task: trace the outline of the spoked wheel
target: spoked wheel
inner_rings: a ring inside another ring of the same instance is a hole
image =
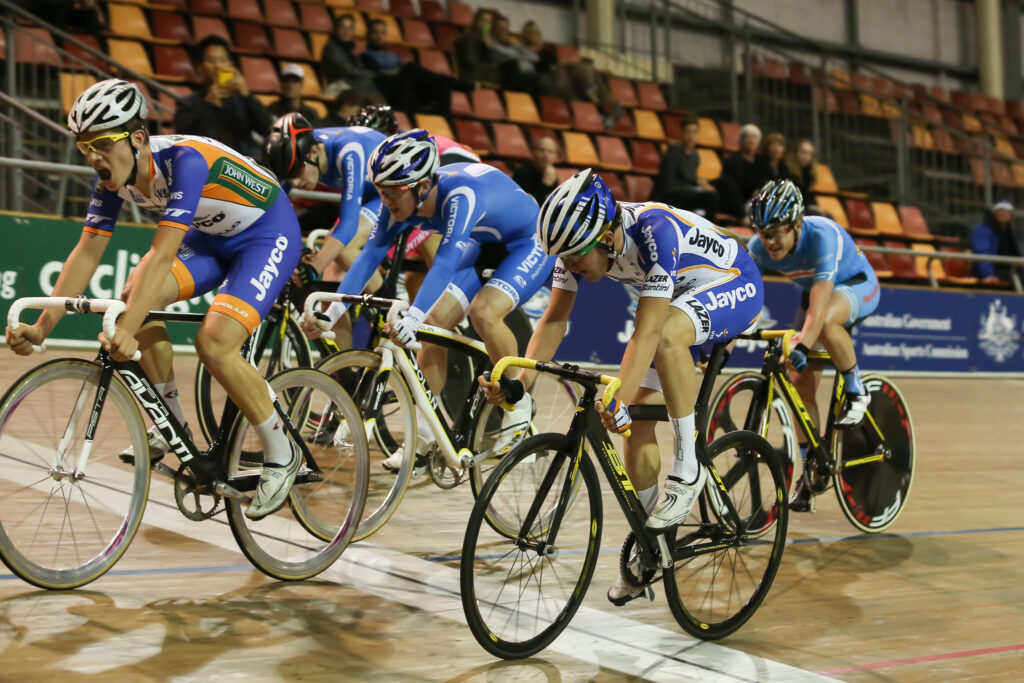
[[[914,459],[914,432],[910,413],[900,392],[887,378],[877,375],[867,375],[862,379],[871,396],[870,407],[861,425],[851,430],[837,430],[834,442],[834,452],[839,468],[834,477],[835,490],[841,509],[852,524],[864,532],[877,533],[886,529],[896,521],[906,504],[913,481]]]
[[[673,547],[674,567],[664,572],[665,589],[672,614],[683,629],[692,636],[708,640],[721,638],[734,632],[752,616],[768,593],[782,558],[787,530],[788,512],[784,474],[773,449],[764,440],[750,432],[741,431],[728,433],[708,446],[708,454],[726,489],[724,496],[711,479],[687,520],[676,529],[676,539]],[[726,495],[738,514],[733,514],[724,502]]]
[[[414,402],[404,379],[395,371],[391,372],[384,390],[382,405],[378,415],[367,415],[381,360],[380,354],[364,350],[350,350],[329,356],[318,363],[317,368],[335,378],[352,396],[368,433],[370,466],[369,487],[362,520],[353,540],[362,540],[383,526],[395,511],[403,498],[412,475],[415,461],[416,428]],[[382,463],[393,455],[401,447],[405,456],[397,473],[385,469]]]
[[[284,370],[300,367],[312,367],[309,345],[294,317],[289,315],[284,325],[270,325],[265,321],[255,330],[254,349],[254,360],[261,376],[269,378]],[[200,361],[197,365],[195,381],[196,409],[199,425],[208,444],[219,431],[222,409],[228,395]]]
[[[581,604],[594,571],[600,544],[601,524],[601,497],[597,473],[585,453],[572,453],[573,443],[564,435],[544,434],[531,437],[508,453],[485,484],[471,514],[464,541],[460,571],[462,603],[470,629],[483,648],[495,656],[508,659],[528,657],[544,648],[565,628]],[[515,539],[495,531],[485,518],[487,510],[495,510],[505,520],[519,522]],[[560,521],[555,527],[556,511],[562,512]],[[578,470],[574,467],[573,456],[579,457]],[[532,521],[527,517],[535,510]]]
[[[74,588],[89,583],[110,569],[128,548],[140,524],[149,491],[150,475],[148,457],[135,459],[128,465],[117,456],[130,446],[136,454],[148,452],[145,424],[131,393],[116,375],[112,378],[92,444],[84,441],[102,368],[85,360],[63,359],[47,363],[26,374],[16,382],[0,401],[0,557],[13,573],[35,586],[50,589]]]
[[[794,492],[798,479],[795,474],[800,458],[800,452],[795,421],[789,406],[780,394],[773,395],[770,410],[765,411],[759,403],[763,401],[768,380],[760,373],[751,371],[738,374],[728,379],[711,402],[704,431],[709,443],[728,432],[749,429],[765,437],[779,455],[786,478],[787,490],[790,495]],[[752,409],[758,415],[751,415]]]
[[[284,580],[303,580],[320,573],[337,559],[354,536],[364,507],[368,480],[368,449],[361,419],[350,397],[329,375],[310,369],[299,368],[280,373],[270,380],[284,411],[298,432],[313,461],[303,463],[286,505],[275,513],[255,522],[244,516],[244,505],[238,500],[228,499],[227,510],[230,526],[242,551],[256,567],[272,577]],[[245,469],[240,454],[260,450],[260,442],[246,420],[240,418],[233,432],[227,467],[229,482],[251,491],[260,469]]]

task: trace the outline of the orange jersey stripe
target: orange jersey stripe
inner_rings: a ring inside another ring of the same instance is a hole
[[[171,273],[175,280],[178,286],[178,294],[177,301],[186,300],[192,298],[194,291],[194,279],[184,264],[179,258],[175,258],[172,264]]]
[[[191,147],[202,154],[207,163],[208,167],[212,168],[215,162],[221,158],[228,158],[241,166],[254,175],[262,179],[272,185],[277,185],[276,181],[260,172],[247,161],[239,155],[232,155],[217,147],[195,140],[186,140],[174,144],[176,145]]]
[[[112,230],[104,230],[99,228],[88,226],[83,227],[83,231],[86,232],[103,236],[108,237],[112,236]]]
[[[159,221],[158,226],[162,226],[167,227],[178,229],[185,231],[189,230],[189,226],[185,224],[179,222],[166,220],[163,219]]]

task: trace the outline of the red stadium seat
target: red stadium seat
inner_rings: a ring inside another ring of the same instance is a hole
[[[279,94],[281,90],[277,70],[269,59],[265,58],[242,56],[239,60],[242,74],[251,90],[258,93],[270,93]]]
[[[222,0],[190,0],[189,9],[192,14],[218,16],[222,16],[226,13]]]
[[[864,251],[864,253],[879,279],[887,279],[893,277],[893,273],[890,269],[886,255],[881,253]],[[855,241],[858,245],[867,246],[877,246],[877,242],[873,239],[856,238]]]
[[[658,83],[648,82],[639,82],[636,84],[639,103],[642,108],[658,111],[663,111],[668,108],[662,92]]]
[[[194,16],[192,19],[194,39],[197,43],[207,36],[212,35],[218,35],[231,43],[231,36],[223,20],[216,17]]]
[[[632,162],[634,170],[641,173],[653,174],[657,174],[659,170],[661,157],[657,145],[651,141],[634,139],[630,141],[632,152]]]
[[[570,105],[573,115],[573,128],[580,131],[587,132],[599,132],[603,133],[605,130],[602,120],[597,108],[593,103],[585,101],[572,101]]]
[[[235,22],[233,26],[234,36],[234,50],[239,53],[265,56],[274,53],[270,40],[263,25],[250,22]]]
[[[294,8],[290,0],[264,0],[264,8],[265,20],[268,25],[289,28],[297,28],[299,24]]]
[[[184,48],[180,47],[164,45],[153,45],[154,70],[157,76],[162,78],[181,79],[187,82],[199,82],[199,78],[195,71],[189,54]]]
[[[605,168],[609,168],[618,171],[632,171],[633,169],[626,147],[622,139],[617,137],[597,135],[596,138],[598,154],[601,164]]]
[[[312,56],[308,46],[302,33],[298,30],[275,27],[272,30],[273,42],[277,56],[281,58],[291,60],[312,61]]]
[[[886,259],[895,277],[903,279],[919,281],[926,278],[919,274],[915,266],[915,260],[913,256],[904,254],[888,254]],[[883,246],[891,248],[902,249],[907,247],[897,242],[884,242]]]
[[[153,28],[153,35],[158,38],[175,41],[186,45],[192,43],[193,39],[191,31],[185,21],[183,13],[155,11],[150,14]]]
[[[852,234],[859,235],[876,235],[880,232],[876,229],[874,217],[868,204],[864,201],[857,199],[848,199],[844,201],[845,210],[850,224],[848,229]]]
[[[483,162],[500,170],[507,175],[511,175],[511,171],[506,163],[502,161],[495,159],[489,159]]]
[[[415,19],[403,19],[402,24],[402,30],[406,44],[416,47],[431,48],[435,46],[434,39],[429,27],[425,22]]]
[[[530,150],[522,131],[518,125],[511,123],[497,123],[492,123],[492,129],[494,144],[494,152],[497,156],[518,159],[531,159]]]
[[[504,121],[506,118],[505,110],[497,91],[481,88],[474,91],[471,96],[474,110],[476,117],[481,119],[499,121]]]
[[[258,22],[263,22],[263,14],[258,0],[227,0],[226,13],[231,19],[238,20]]]
[[[387,10],[384,0],[356,0],[356,6],[364,12],[377,13],[382,13],[387,11]]]
[[[455,119],[455,139],[461,143],[470,147],[479,155],[487,155],[493,152],[493,146],[485,128],[483,122],[477,120]]]
[[[390,0],[388,9],[389,13],[396,17],[407,18],[417,18],[417,13],[412,0]]]
[[[15,52],[15,62],[21,64],[32,64],[52,66],[59,66],[60,58],[51,34],[43,28],[19,26],[14,36]]]
[[[599,175],[605,182],[614,197],[617,199],[625,196],[625,191],[618,174],[614,172],[605,170],[600,172]]]
[[[105,73],[111,68],[105,60],[88,52],[66,39],[63,44],[63,49],[67,54],[64,59],[64,68],[79,70],[83,69],[83,63]],[[69,34],[74,38],[96,51],[105,53],[97,37],[90,34]]]
[[[448,21],[453,25],[465,28],[472,24],[474,12],[474,8],[465,3],[454,0],[449,0],[448,5],[449,13],[449,17]]]
[[[625,192],[625,200],[632,202],[644,202],[649,201],[653,190],[654,180],[649,176],[628,174],[624,176]]]
[[[635,107],[639,106],[639,100],[633,87],[629,80],[624,78],[613,76],[607,76],[607,82],[611,97],[624,107]]]
[[[443,22],[447,21],[447,15],[445,11],[444,6],[439,0],[421,0],[419,4],[420,6],[420,18],[428,22]]]
[[[458,91],[452,91],[450,95],[450,111],[452,115],[470,117],[474,117],[472,106],[466,93]],[[422,53],[421,56],[421,66],[425,66],[422,61]]]
[[[450,76],[453,75],[450,63],[444,53],[438,50],[428,49],[421,49],[418,51],[419,57],[419,64],[424,68],[433,72]],[[466,93],[456,93],[461,95],[468,100]]]
[[[450,24],[435,24],[433,28],[436,46],[440,49],[446,52],[452,52],[456,41],[461,34],[462,30],[458,27]]]
[[[547,125],[559,128],[568,128],[572,125],[572,121],[567,103],[561,97],[545,96],[540,96],[539,98],[541,120]]]
[[[307,32],[318,32],[329,33],[333,32],[333,21],[327,9],[324,5],[312,3],[302,3],[299,5],[300,15],[300,25],[303,30]]]

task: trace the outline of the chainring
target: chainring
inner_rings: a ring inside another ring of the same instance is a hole
[[[467,468],[454,468],[449,465],[445,459],[439,448],[435,445],[432,449],[429,456],[430,460],[429,472],[432,480],[439,488],[447,490],[455,487],[466,480]]]
[[[621,576],[626,584],[635,588],[646,587],[653,582],[656,572],[653,568],[641,571],[636,553],[636,538],[634,533],[630,531],[625,540],[620,555],[619,567]]]
[[[186,518],[192,521],[203,521],[212,517],[221,511],[221,496],[213,493],[203,494],[199,491],[195,481],[187,467],[183,463],[175,474],[174,483],[174,496],[177,507]],[[213,503],[208,510],[203,508],[203,495],[209,496]]]

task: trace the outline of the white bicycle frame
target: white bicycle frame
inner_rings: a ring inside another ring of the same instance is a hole
[[[15,300],[8,312],[7,325],[11,330],[15,330],[22,324],[19,319],[23,309],[36,309],[63,310],[70,312],[85,313],[103,313],[102,328],[109,340],[115,335],[117,319],[126,308],[125,301],[110,299],[91,299],[84,297],[27,297]],[[77,480],[85,477],[85,470],[94,441],[86,435],[75,469],[68,473],[64,468],[65,455],[87,406],[90,393],[87,389],[87,385],[83,384],[75,403],[76,404],[57,449],[53,466],[53,473],[64,473]],[[136,351],[131,360],[138,361],[141,357],[141,353]],[[33,346],[34,351],[41,352],[45,350],[45,346]]]
[[[404,348],[383,337],[376,349],[382,358],[378,374],[396,369],[406,382],[413,396],[414,404],[427,419],[428,425],[436,439],[440,451],[448,465],[452,467],[466,468],[487,456],[486,452],[476,456],[469,448],[462,448],[457,452],[438,416],[436,406],[421,370],[413,362],[411,354],[421,348],[418,342]],[[304,305],[305,318],[312,319],[320,304],[333,302],[352,303],[359,299],[365,300],[369,297],[326,292],[318,292],[308,295]],[[486,353],[486,349],[482,342],[430,325],[423,325],[418,329],[421,333],[452,340]],[[397,300],[388,312],[388,322],[395,325],[400,314],[410,306],[407,302]],[[368,438],[372,438],[376,418],[370,417],[364,424]],[[325,330],[323,337],[333,338],[333,332]],[[418,423],[419,417],[414,414],[414,423],[419,431]]]

